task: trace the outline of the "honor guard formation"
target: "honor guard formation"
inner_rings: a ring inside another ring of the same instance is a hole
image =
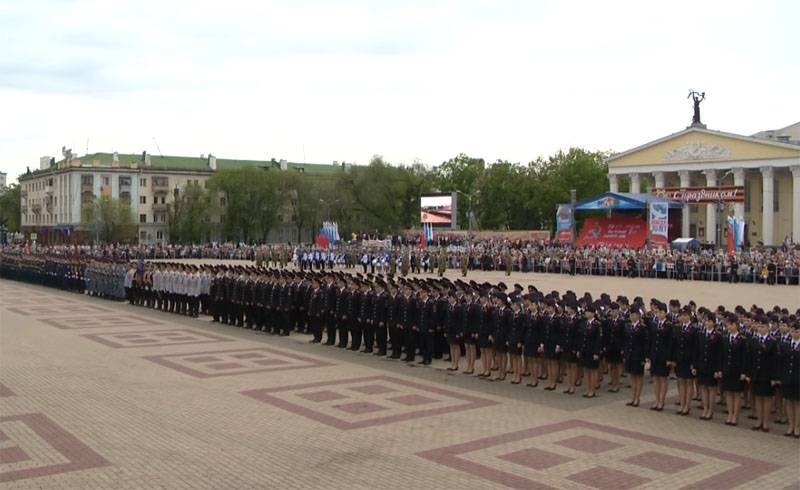
[[[726,406],[726,425],[739,425],[740,409],[749,409],[754,430],[768,432],[772,422],[786,426],[785,436],[800,438],[800,312],[776,306],[770,308],[738,306],[732,311],[656,299],[579,295],[572,291],[543,292],[532,286],[480,283],[471,281],[320,270],[276,269],[263,266],[193,265],[178,263],[122,262],[1,254],[0,277],[119,300],[124,298],[131,304],[189,316],[210,315],[214,322],[284,336],[296,331],[313,335],[311,342],[389,358],[428,365],[436,358],[450,362],[448,370],[491,380],[502,381],[573,395],[582,387],[582,397],[597,398],[604,382],[608,391],[618,393],[629,379],[631,398],[627,406],[639,407],[646,371],[651,375],[655,399],[649,410],[664,411],[670,380],[677,378],[678,397],[676,415],[687,417],[692,411],[692,401],[700,401],[700,420],[711,420],[719,403]]]

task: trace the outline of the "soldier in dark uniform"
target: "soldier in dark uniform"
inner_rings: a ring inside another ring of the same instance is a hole
[[[620,387],[620,380],[623,370],[622,357],[625,335],[625,320],[620,311],[619,303],[613,302],[609,306],[609,311],[607,316],[603,319],[604,329],[604,356],[608,366],[610,377],[609,388],[609,392],[615,393],[619,391]]]
[[[459,317],[461,312],[456,297],[455,292],[451,290],[447,296],[448,304],[445,314],[445,331],[447,342],[450,348],[450,352],[451,366],[446,369],[449,371],[458,371],[461,352],[461,344],[463,340],[463,332],[461,328],[462,324]]]
[[[493,324],[494,308],[490,302],[488,289],[485,284],[478,299],[481,306],[481,321],[478,334],[478,346],[481,352],[481,373],[477,376],[488,378],[491,376],[491,372],[495,356],[492,340],[493,336]]]
[[[406,285],[405,288],[404,302],[400,305],[402,306],[401,315],[401,330],[403,337],[405,348],[405,362],[413,362],[416,354],[418,326],[417,298],[411,286]]]
[[[348,343],[348,325],[351,320],[351,315],[350,306],[351,302],[350,298],[352,294],[351,290],[352,286],[348,287],[347,282],[343,279],[341,282],[342,285],[337,296],[336,312],[338,336],[339,339],[337,345],[338,348],[346,348]]]
[[[745,337],[739,333],[739,320],[735,315],[729,314],[726,318],[727,335],[723,338],[721,362],[721,387],[725,395],[728,413],[725,424],[734,426],[738,425],[738,417],[746,372],[747,341]]]
[[[340,301],[339,297],[344,287],[340,278],[327,286],[327,290],[325,304],[327,310],[326,321],[326,345],[331,346],[336,345],[336,338],[337,326],[341,313],[339,309]]]
[[[394,288],[394,290],[389,306],[392,309],[391,320],[388,326],[390,339],[392,350],[391,359],[401,359],[402,346],[404,342],[403,333],[403,324],[405,316],[406,304],[406,297],[403,290],[400,287]]]
[[[545,310],[541,318],[541,336],[540,349],[542,350],[546,365],[548,386],[544,390],[551,391],[556,389],[559,377],[561,350],[561,317],[556,314],[556,301],[552,296],[545,299]]]
[[[430,365],[432,361],[434,337],[434,303],[429,297],[428,286],[423,286],[420,292],[420,296],[418,302],[418,314],[419,318],[418,325],[419,330],[418,337],[422,359],[420,363],[424,365]]]
[[[368,285],[364,282],[354,288],[351,298],[352,303],[351,307],[352,315],[352,320],[350,326],[351,344],[349,349],[355,351],[359,351],[361,345],[365,323],[367,316],[370,311],[369,304],[364,305],[367,298]]]
[[[578,305],[576,300],[572,296],[568,296],[566,300],[566,314],[562,317],[561,328],[561,337],[560,344],[563,350],[561,360],[566,363],[567,371],[567,381],[568,387],[562,392],[570,395],[575,393],[575,389],[577,384],[578,374],[577,342],[579,330],[577,314]]]
[[[376,282],[375,295],[372,305],[372,323],[375,334],[377,348],[376,355],[381,356],[386,356],[387,352],[387,326],[392,309],[391,306],[391,298],[385,289],[385,283],[380,281]]]
[[[310,324],[313,337],[310,343],[320,343],[322,339],[322,335],[325,305],[324,303],[325,297],[325,291],[320,288],[320,284],[318,279],[314,277],[311,282],[310,295],[307,309],[308,321]]]
[[[533,294],[528,294],[523,298],[524,312],[526,316],[523,335],[523,353],[527,366],[530,371],[530,380],[527,384],[528,387],[537,387],[544,371],[543,360],[543,348],[540,348],[542,343],[541,334],[541,319],[538,310],[538,306],[534,299]]]
[[[769,431],[768,423],[770,407],[770,401],[773,395],[774,388],[778,381],[778,375],[776,363],[777,357],[777,344],[769,335],[768,319],[762,315],[758,315],[754,322],[757,329],[757,335],[751,340],[750,351],[749,377],[752,385],[754,400],[754,408],[758,422],[753,430]]]
[[[498,375],[494,379],[498,381],[504,381],[507,373],[508,359],[507,330],[508,330],[508,322],[513,315],[508,307],[507,296],[503,293],[495,293],[495,307],[493,313],[492,323],[493,325],[492,340],[495,352],[495,367],[498,371]]]
[[[527,327],[527,322],[526,317],[521,310],[521,305],[519,301],[513,301],[511,304],[511,314],[508,320],[508,325],[507,342],[512,374],[511,384],[520,384],[521,382],[523,367],[523,350],[524,332]]]
[[[466,312],[466,317],[464,322],[464,335],[463,340],[465,347],[467,362],[467,367],[463,374],[474,374],[474,368],[477,355],[477,346],[479,339],[482,312],[482,308],[477,297],[468,292],[466,296],[466,302],[462,305]]]
[[[375,345],[375,329],[376,327],[374,319],[375,313],[374,309],[377,296],[376,290],[377,288],[377,283],[373,283],[371,287],[367,285],[365,296],[363,297],[361,306],[363,313],[362,315],[364,348],[361,352],[366,353],[372,353]]]
[[[795,322],[790,333],[791,337],[791,342],[788,350],[782,358],[780,369],[780,380],[783,391],[784,400],[787,405],[787,411],[789,426],[784,435],[800,439],[800,326],[795,319]]]
[[[677,413],[684,416],[690,414],[690,403],[692,396],[692,381],[694,377],[692,373],[693,362],[696,350],[697,327],[692,321],[692,313],[690,307],[684,307],[677,316],[678,323],[675,327],[675,335],[671,357],[673,363],[675,367],[675,373],[678,380],[678,395],[680,407]]]
[[[632,394],[632,400],[626,404],[638,408],[643,384],[644,365],[649,354],[649,329],[641,320],[641,304],[634,302],[629,311],[629,320],[625,329],[625,338],[623,355],[624,359],[625,371],[631,376]]]
[[[667,306],[662,302],[655,300],[650,304],[654,306],[654,315],[650,321],[651,338],[650,359],[650,370],[655,382],[655,401],[650,410],[662,411],[664,407],[668,385],[668,378],[672,362],[670,357],[674,335],[673,325],[667,320]]]
[[[595,391],[599,384],[599,371],[600,357],[602,353],[602,334],[601,325],[595,316],[599,309],[598,305],[590,303],[585,306],[584,314],[586,318],[579,323],[580,327],[579,337],[580,341],[576,350],[576,354],[581,366],[585,369],[587,374],[586,387],[586,392],[582,397],[593,398],[597,395]]]
[[[704,328],[696,337],[696,348],[692,374],[697,377],[702,399],[703,413],[699,418],[703,420],[709,420],[713,418],[714,401],[713,396],[713,390],[721,373],[721,337],[715,329],[716,323],[716,316],[712,311],[705,310],[700,314],[703,320]]]

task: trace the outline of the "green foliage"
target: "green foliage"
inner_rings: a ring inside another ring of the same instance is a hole
[[[0,196],[0,224],[7,227],[8,232],[15,233],[20,231],[21,213],[21,188],[16,184],[11,183],[8,187]]]
[[[248,167],[235,170],[222,170],[208,180],[211,193],[225,200],[222,213],[221,235],[225,240],[264,241],[269,231],[277,221],[279,208],[283,202],[278,183],[277,172],[256,168]]]
[[[211,236],[211,225],[210,220],[212,213],[212,206],[211,193],[200,185],[194,184],[188,184],[169,206],[168,215],[169,236],[172,242],[185,243],[202,243],[208,241]]]
[[[480,180],[484,175],[486,167],[483,159],[470,157],[462,153],[444,162],[433,170],[432,174],[437,190],[444,192],[459,192],[458,221],[466,228],[468,224],[468,215],[470,204],[472,204],[474,214],[478,215],[477,204],[478,197],[476,193]]]
[[[107,196],[101,196],[93,201],[83,204],[81,211],[81,221],[87,228],[93,232],[95,240],[104,243],[129,243],[135,241],[137,227],[135,223],[130,203]]]

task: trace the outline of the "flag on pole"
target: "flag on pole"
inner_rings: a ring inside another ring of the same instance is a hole
[[[734,217],[727,217],[726,221],[727,235],[727,250],[730,255],[734,255],[735,245],[735,241],[736,227],[735,225],[736,221]]]

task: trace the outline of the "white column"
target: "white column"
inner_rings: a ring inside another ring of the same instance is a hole
[[[640,193],[641,191],[640,180],[640,176],[637,172],[629,175],[630,181],[630,193]]]
[[[706,203],[706,241],[709,243],[716,243],[716,238],[717,232],[716,223],[717,207],[716,203]],[[717,186],[717,170],[705,170],[704,173],[706,177],[706,185],[709,187]]]
[[[665,176],[664,172],[654,172],[655,188],[658,189],[663,189],[665,186]]]
[[[795,243],[800,243],[800,166],[792,166],[791,170],[793,181],[792,218],[792,238]]]
[[[608,174],[610,192],[614,193],[618,192],[618,176],[615,174]]]
[[[732,171],[734,178],[734,185],[740,187],[745,187],[745,170],[742,168],[732,169]],[[744,202],[739,203],[734,203],[734,216],[744,218],[745,213],[745,209]],[[745,195],[745,200],[747,197]]]
[[[774,173],[772,167],[761,167],[762,181],[762,240],[765,246],[770,246],[774,244],[773,234],[774,234],[773,224],[774,212],[773,202],[774,198]]]
[[[689,205],[684,202],[682,212],[682,220],[681,237],[690,237],[690,218]],[[680,187],[683,189],[690,187],[690,172],[685,170],[683,171],[679,171],[680,183]]]

